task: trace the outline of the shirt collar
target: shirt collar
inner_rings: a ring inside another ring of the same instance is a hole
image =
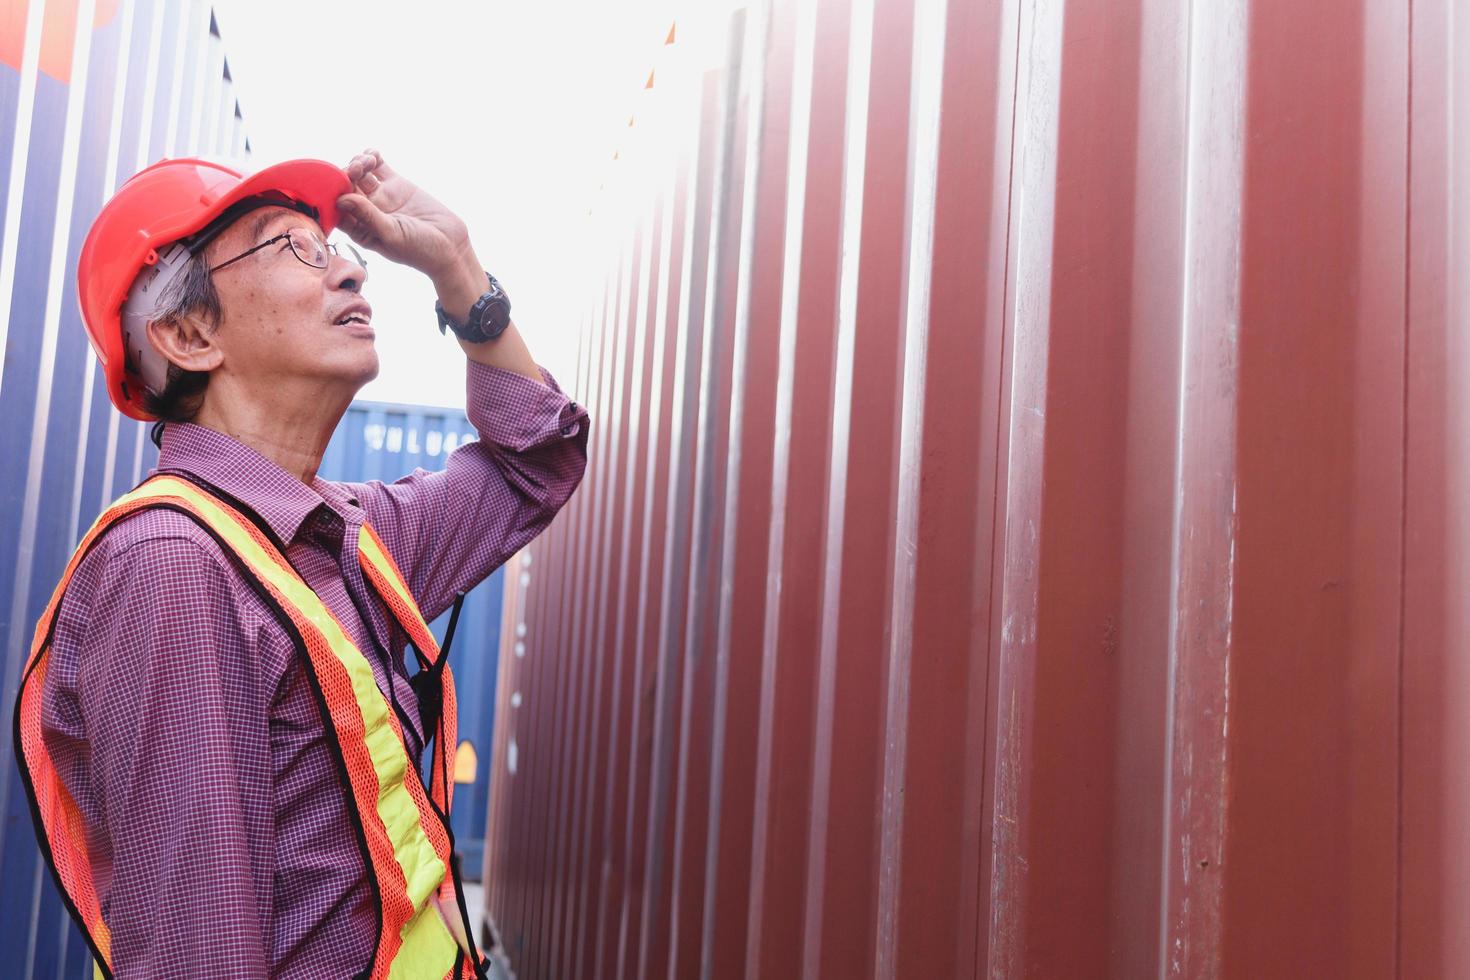
[[[320,506],[336,511],[347,523],[360,523],[362,515],[356,501],[346,489],[317,477],[310,486],[245,444],[231,437],[200,425],[185,423],[169,423],[164,430],[156,472],[169,471],[189,473],[248,506],[266,523],[281,542],[291,543],[308,517]]]

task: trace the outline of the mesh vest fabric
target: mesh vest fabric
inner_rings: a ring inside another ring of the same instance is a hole
[[[364,575],[413,644],[422,668],[441,675],[443,706],[437,724],[430,787],[426,790],[405,744],[401,724],[375,682],[370,665],[329,610],[290,565],[269,534],[242,513],[192,483],[174,476],[159,476],[124,496],[98,518],[73,555],[36,629],[31,654],[22,677],[15,716],[17,753],[41,844],[68,907],[92,946],[100,976],[111,976],[110,935],[92,876],[82,816],[52,764],[41,734],[40,705],[50,643],[62,597],[77,565],[103,533],[118,521],[145,507],[166,507],[188,514],[217,540],[293,638],[307,670],[355,815],[354,826],[377,904],[378,936],[373,958],[359,976],[419,978],[476,977],[482,971],[463,912],[462,890],[454,870],[448,816],[452,793],[448,756],[456,744],[453,680],[399,570],[375,533],[364,525],[357,548]],[[454,928],[470,951],[467,955],[439,912],[461,916]]]

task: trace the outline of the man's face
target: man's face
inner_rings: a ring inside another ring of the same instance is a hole
[[[218,370],[250,390],[269,391],[285,382],[303,380],[331,387],[352,386],[352,392],[376,376],[379,368],[370,311],[360,294],[367,271],[348,258],[329,254],[327,269],[314,268],[294,256],[289,242],[283,238],[211,274],[221,305],[221,318],[212,339],[225,356]],[[224,263],[267,240],[293,229],[326,238],[314,219],[285,207],[269,206],[246,213],[225,230],[207,249],[206,256],[212,267]],[[352,311],[368,322],[339,320]]]

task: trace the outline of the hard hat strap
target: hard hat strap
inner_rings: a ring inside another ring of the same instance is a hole
[[[269,191],[240,200],[231,205],[197,233],[182,240],[192,255],[197,255],[235,221],[246,213],[267,206],[281,206],[295,210],[315,220],[319,219],[319,209],[293,199],[281,192]]]

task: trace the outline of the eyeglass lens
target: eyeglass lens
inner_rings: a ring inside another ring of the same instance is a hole
[[[331,254],[343,255],[365,269],[366,261],[359,251],[348,242],[339,238],[325,243],[315,232],[304,229],[294,229],[289,232],[289,241],[293,252],[300,261],[315,268],[324,269],[328,266]]]

